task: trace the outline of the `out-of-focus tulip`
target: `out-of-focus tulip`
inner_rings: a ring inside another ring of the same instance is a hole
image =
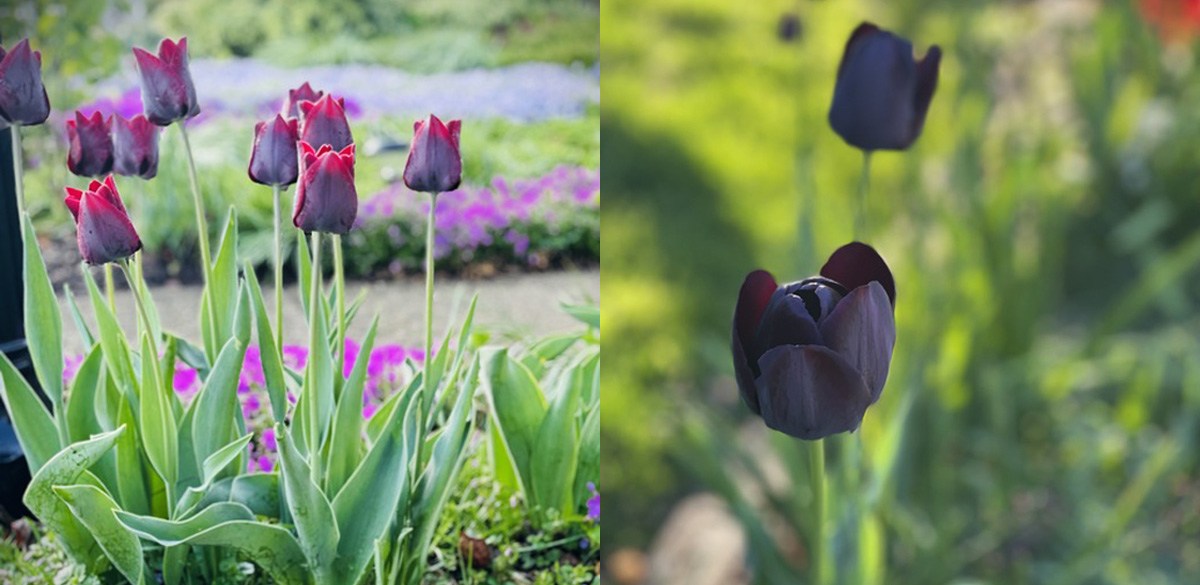
[[[837,249],[821,270],[821,275],[779,287],[771,274],[760,270],[748,274],[741,288],[733,322],[732,349],[737,383],[743,400],[771,428],[801,439],[812,440],[857,429],[868,406],[878,400],[885,384],[895,340],[893,309],[895,294],[894,280],[885,262],[869,245],[854,242]]]
[[[0,128],[10,125],[38,125],[46,120],[50,112],[50,103],[42,80],[40,52],[32,51],[27,39],[23,39],[7,53],[0,46],[0,108]]]
[[[295,89],[288,90],[288,95],[283,104],[280,113],[286,118],[298,119],[300,117],[299,104],[306,101],[315,102],[319,100],[325,93],[313,89],[308,82],[304,82],[301,86]]]
[[[117,113],[113,127],[114,173],[125,176],[137,176],[147,180],[156,177],[158,162],[158,147],[159,131],[158,127],[150,123],[144,115],[139,114],[128,120]]]
[[[869,23],[863,23],[851,34],[839,67],[829,119],[831,126],[849,144],[865,151],[907,149],[920,135],[937,83],[941,51],[935,44],[920,61],[915,60],[911,42]]]
[[[344,109],[344,100],[327,94],[314,102],[300,101],[299,108],[301,112],[300,140],[308,143],[315,148],[328,144],[336,152],[354,143]]]
[[[141,82],[141,92],[144,112],[149,121],[160,126],[166,126],[176,121],[194,117],[200,113],[195,90],[188,66],[187,40],[184,36],[177,43],[165,38],[160,43],[157,56],[140,48],[133,49]]]
[[[299,178],[292,221],[296,227],[307,232],[316,231],[343,235],[349,232],[357,215],[358,200],[354,180],[355,149],[353,143],[336,153],[327,143],[316,150],[306,142],[301,142],[302,171]]]
[[[68,167],[73,174],[86,177],[96,177],[110,173],[114,164],[114,146],[111,134],[112,118],[104,118],[98,111],[87,117],[77,110],[74,119],[66,121],[69,142]]]
[[[256,124],[254,139],[248,171],[250,179],[258,184],[285,186],[295,183],[298,177],[298,151],[297,147],[298,135],[297,121],[293,119],[286,119],[281,115],[276,115],[272,122],[260,122]]]
[[[426,119],[414,123],[414,135],[403,175],[404,183],[412,190],[426,192],[446,192],[456,190],[461,183],[462,164],[459,146],[459,139],[461,123],[458,119],[445,124],[433,114]]]
[[[77,231],[77,243],[84,260],[93,266],[126,258],[142,248],[142,243],[121,200],[111,174],[102,182],[93,180],[86,191],[67,187],[65,201],[75,220]]]

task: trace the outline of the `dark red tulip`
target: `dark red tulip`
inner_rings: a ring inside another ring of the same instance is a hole
[[[288,96],[282,106],[281,113],[284,117],[296,119],[300,118],[299,105],[303,101],[315,102],[319,100],[325,93],[313,89],[308,82],[304,82],[300,87],[288,91]]]
[[[831,126],[849,144],[866,151],[907,149],[921,134],[929,106],[937,84],[941,51],[935,44],[920,61],[915,60],[911,42],[869,23],[863,23],[851,34],[839,67],[829,119]]]
[[[307,142],[301,142],[301,171],[296,195],[293,222],[296,227],[307,232],[317,231],[344,235],[349,232],[357,215],[358,202],[354,179],[355,149],[353,143],[336,153],[327,143],[316,150]]]
[[[298,106],[301,112],[300,140],[308,143],[316,148],[328,144],[335,151],[339,151],[352,144],[353,140],[344,109],[344,100],[327,94],[314,102],[302,101]]]
[[[0,46],[0,117],[0,127],[11,125],[38,125],[46,120],[50,112],[50,103],[42,80],[40,52],[30,50],[28,39],[23,39],[7,53]]]
[[[145,116],[140,114],[128,120],[116,113],[113,129],[114,162],[113,169],[116,174],[127,176],[137,176],[147,180],[156,177],[158,162],[158,150],[159,128],[149,122]]]
[[[446,192],[456,190],[461,183],[462,165],[459,144],[459,137],[461,125],[460,120],[451,120],[447,126],[433,114],[426,119],[414,123],[414,135],[403,175],[404,182],[412,190],[426,192]]]
[[[78,247],[87,264],[97,265],[122,259],[131,255],[142,248],[142,244],[116,189],[113,178],[110,174],[102,182],[93,180],[86,191],[67,187],[65,201],[76,222]]]
[[[74,119],[66,121],[69,142],[68,167],[73,174],[86,177],[96,177],[110,173],[114,164],[114,146],[111,134],[112,118],[104,118],[98,111],[87,117],[77,110]]]
[[[857,429],[868,406],[878,400],[885,384],[895,339],[894,309],[895,285],[885,261],[869,246],[855,241],[836,250],[821,270],[821,275],[779,287],[771,274],[761,270],[750,273],[742,285],[733,321],[732,349],[737,383],[743,400],[771,428],[801,439],[811,440]]]
[[[272,122],[258,122],[255,127],[255,132],[248,172],[251,180],[259,184],[284,186],[296,183],[298,176],[298,153],[297,146],[298,136],[297,121],[293,119],[286,119],[281,115],[276,115]]]
[[[200,112],[195,89],[188,66],[187,40],[184,36],[177,43],[165,38],[160,43],[157,56],[136,46],[133,50],[136,59],[137,69],[141,78],[141,92],[144,112],[149,121],[160,126],[166,126],[178,120],[195,117]]]

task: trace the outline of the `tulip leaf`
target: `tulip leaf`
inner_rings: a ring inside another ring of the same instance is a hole
[[[237,303],[240,297],[238,293],[237,244],[238,221],[235,209],[231,206],[229,210],[216,255],[215,255],[209,281],[206,288],[209,304],[213,312],[210,316],[213,325],[214,347],[234,335],[234,322]]]
[[[302,308],[305,314],[310,314],[309,308],[311,291],[311,280],[313,272],[311,254],[307,239],[301,235],[301,237],[296,238],[297,244],[296,250],[297,256],[297,263],[298,279],[297,288],[299,289]]]
[[[600,470],[600,408],[593,408],[587,415],[580,430],[579,440],[578,463],[575,479],[573,504],[585,501],[589,498],[590,492],[587,487],[587,482],[598,482]]]
[[[182,493],[193,486],[197,486],[202,482],[200,465],[195,456],[195,446],[191,429],[195,428],[194,424],[197,400],[193,399],[183,410],[183,415],[179,420],[178,455],[179,459],[178,470],[178,475],[176,483],[176,493]]]
[[[541,379],[546,370],[547,364],[564,353],[582,337],[577,333],[548,336],[536,342],[529,347],[521,359],[521,363],[527,367],[535,377]]]
[[[95,345],[96,341],[75,299],[75,295],[69,284],[63,284],[63,297],[67,304],[73,322],[82,340],[84,346],[90,347]]]
[[[375,318],[372,322],[361,346],[351,373],[344,386],[338,401],[331,431],[327,462],[325,488],[330,493],[337,493],[360,461],[362,457],[363,397],[369,361],[374,345],[379,318]]]
[[[56,296],[46,269],[30,217],[26,212],[23,216],[24,242],[24,312],[26,341],[30,358],[33,364],[37,379],[56,409],[61,408],[63,395],[63,376],[62,321]]]
[[[165,546],[175,546],[187,543],[188,539],[196,533],[226,522],[240,520],[254,520],[254,514],[243,505],[230,502],[220,502],[206,508],[192,517],[182,520],[169,520],[152,516],[139,515],[117,510],[116,515],[119,521],[139,536]]]
[[[216,503],[223,502],[234,502],[246,506],[257,516],[262,516],[278,518],[280,511],[280,500],[279,477],[277,473],[255,473],[218,480],[205,488],[190,488],[183,496],[177,509],[180,518],[185,518],[193,510],[202,510]]]
[[[598,305],[592,304],[587,304],[577,305],[576,304],[559,304],[563,311],[577,320],[591,328],[596,330],[600,330],[600,309]]]
[[[248,346],[250,342],[253,310],[248,285],[243,281],[238,288],[238,300],[233,322],[233,336],[242,344]]]
[[[209,377],[195,398],[195,408],[191,431],[194,456],[197,462],[202,462],[228,442],[234,435],[236,424],[235,417],[241,417],[236,390],[243,363],[246,346],[233,339],[229,339],[218,355]]]
[[[421,388],[423,373],[418,372],[403,390],[395,392],[385,400],[366,423],[368,443],[372,444],[378,440],[393,412],[398,409],[403,412],[407,407],[409,400],[417,395],[417,389]]]
[[[334,519],[334,512],[326,496],[312,478],[312,470],[299,454],[289,431],[282,423],[276,423],[275,430],[279,448],[281,475],[289,511],[294,522],[301,546],[319,583],[331,583],[331,566],[338,552],[339,526]],[[356,580],[343,580],[335,582],[356,582]]]
[[[116,412],[118,426],[124,426],[127,430],[117,439],[112,452],[115,462],[117,476],[116,493],[123,509],[138,513],[150,513],[152,509],[151,493],[146,486],[147,475],[151,475],[144,465],[144,459],[140,444],[135,418],[127,400],[118,396]]]
[[[167,394],[171,391],[165,387],[159,376],[157,357],[151,348],[150,333],[143,333],[141,347],[142,377],[142,394],[140,402],[139,423],[140,433],[145,452],[151,464],[166,485],[174,487],[178,471],[177,463],[178,443],[176,422],[170,401],[173,397]]]
[[[99,332],[101,348],[109,371],[128,400],[137,401],[133,371],[128,345],[124,334],[111,308],[99,290],[88,268],[84,264],[82,270]]]
[[[521,489],[514,463],[511,455],[500,431],[499,425],[492,422],[488,427],[488,437],[489,453],[493,475],[498,483],[508,489],[518,493]]]
[[[250,291],[265,384],[271,405],[274,421],[285,421],[287,411],[286,386],[280,348],[276,346],[275,338],[259,283],[252,267],[248,263],[244,265],[243,272]]]
[[[44,405],[35,391],[11,362],[5,353],[0,358],[0,394],[14,427],[18,439],[24,451],[31,474],[35,473],[62,448],[54,418]]]
[[[221,448],[205,459],[202,465],[204,485],[211,484],[218,474],[231,464],[243,450],[253,437],[253,433],[247,433]]]
[[[522,490],[531,501],[534,496],[532,492],[531,460],[546,413],[547,408],[544,396],[536,380],[527,368],[509,356],[506,349],[493,350],[484,353],[482,357],[484,372],[482,380],[491,405],[492,423],[499,426],[500,435],[513,461]]]
[[[163,338],[160,315],[143,275],[141,258],[140,256],[135,260],[136,272],[136,286],[138,287],[149,324],[149,331],[151,338],[157,342]]]
[[[332,415],[334,403],[334,376],[333,359],[326,329],[325,308],[321,302],[312,307],[313,312],[310,318],[310,345],[304,381],[304,389],[294,419],[301,421],[301,437],[306,447],[311,447],[304,450],[312,462],[319,463],[308,451],[315,445],[315,451],[319,453],[325,438]]]
[[[189,342],[185,339],[172,335],[167,336],[177,345],[177,349],[179,360],[196,371],[199,379],[202,381],[207,379],[211,366],[204,351]]]
[[[555,397],[538,431],[532,456],[530,472],[532,501],[541,507],[558,509],[565,514],[573,511],[573,494],[578,461],[578,438],[575,426],[576,413],[578,409],[580,386],[572,383]]]
[[[91,350],[80,365],[70,387],[65,413],[70,441],[75,442],[85,440],[91,436],[112,429],[115,425],[104,427],[98,416],[98,402],[106,395],[107,387],[103,359],[100,348],[97,344]],[[93,470],[106,486],[117,486],[115,453],[109,451],[96,465]]]
[[[52,486],[53,491],[63,500],[74,515],[89,531],[107,557],[130,583],[141,584],[145,582],[145,567],[142,548],[139,538],[116,519],[115,510],[120,509],[109,494],[99,488],[89,485],[71,485],[69,486]]]

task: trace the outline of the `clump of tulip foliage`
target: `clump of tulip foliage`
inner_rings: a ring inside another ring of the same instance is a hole
[[[421,368],[398,391],[380,399],[368,421],[362,413],[378,326],[375,320],[351,357],[345,333],[357,307],[346,308],[341,237],[354,228],[359,205],[355,184],[355,147],[340,98],[304,86],[289,92],[282,113],[254,128],[248,160],[248,179],[272,188],[275,202],[275,311],[273,323],[254,271],[238,261],[237,216],[231,208],[216,246],[212,250],[185,122],[201,112],[188,67],[187,40],[164,40],[155,52],[134,48],[145,113],[131,119],[76,115],[68,123],[68,169],[91,180],[84,187],[65,186],[65,202],[76,222],[78,250],[86,264],[105,267],[104,291],[85,266],[83,273],[96,327],[89,329],[73,300],[67,306],[88,350],[65,382],[61,315],[28,214],[24,216],[26,332],[37,384],[32,386],[7,359],[0,359],[0,396],[11,413],[33,477],[23,501],[91,573],[114,572],[134,584],[210,582],[229,561],[252,561],[268,580],[281,583],[354,584],[372,575],[376,583],[420,583],[442,509],[463,463],[475,416],[474,397],[481,370],[492,372],[489,396],[508,396],[507,385],[527,382],[528,367],[512,360],[500,374],[471,349],[473,300],[461,326],[449,330],[435,351],[432,327],[434,209],[438,192],[456,189],[461,179],[460,121],[445,124],[434,115],[417,122],[404,178],[411,190],[430,193],[425,340]],[[159,136],[173,127],[186,148],[205,284],[198,313],[203,338],[197,346],[166,331],[141,272],[141,241],[113,174],[150,180],[157,174]],[[50,108],[40,77],[40,57],[24,40],[0,63],[0,119],[12,126],[42,123]],[[281,238],[291,227],[303,232],[297,252],[306,322],[285,325],[308,328],[303,368],[286,358],[282,340]],[[277,451],[278,465],[255,466],[237,389],[248,351],[254,341],[269,411],[268,431]],[[588,491],[578,488],[598,475],[576,476],[575,451],[553,462],[572,473],[546,493],[548,482],[533,483],[530,499],[581,517]],[[138,311],[132,339],[115,318],[113,265],[125,276]],[[577,434],[576,412],[553,414],[549,415],[572,440]],[[283,194],[297,184],[290,228],[282,217]],[[492,440],[517,458],[528,452],[497,432]],[[332,249],[334,273],[329,292],[321,258],[324,248]],[[179,373],[195,377],[186,400],[174,389]],[[578,403],[570,371],[561,402]],[[20,163],[19,139],[14,132],[14,159]]]

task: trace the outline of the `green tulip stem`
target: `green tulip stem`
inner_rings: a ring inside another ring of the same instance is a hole
[[[143,331],[148,332],[152,332],[151,323],[141,294],[142,289],[138,286],[134,268],[129,258],[125,258],[118,261],[135,302],[136,307],[143,326]],[[158,360],[157,342],[152,333],[149,337],[151,351],[153,355],[150,359]],[[110,264],[105,264],[106,268],[110,267]],[[144,355],[142,359],[147,359]]]
[[[306,391],[305,398],[308,402],[305,406],[307,414],[309,429],[307,433],[310,470],[313,483],[319,485],[319,474],[318,467],[320,443],[319,438],[319,417],[316,381],[314,377],[313,358],[317,344],[317,323],[323,313],[319,310],[323,302],[321,287],[321,251],[320,232],[312,231],[312,265],[309,326],[310,334],[309,360],[305,377]]]
[[[273,214],[274,236],[274,275],[276,330],[276,351],[282,351],[283,345],[283,282],[282,275],[283,267],[282,244],[281,187],[273,184]]]
[[[106,263],[103,267],[106,294],[110,307],[115,313],[115,287],[113,270],[111,264]]]
[[[344,370],[346,326],[345,321],[345,280],[342,250],[341,234],[333,234],[332,238],[333,246],[335,278],[336,312],[337,320],[335,358],[337,377],[342,377]]]
[[[204,297],[211,332],[216,335],[216,313],[212,291],[208,290],[211,280],[211,257],[208,238],[208,231],[203,201],[198,182],[198,178],[192,149],[184,121],[181,120],[176,124],[180,131],[188,164],[190,184],[193,196],[197,224],[199,245],[201,254],[202,272],[206,293]],[[209,356],[210,360],[216,356]]]
[[[870,166],[872,151],[868,150],[863,150],[863,161],[858,188],[858,197],[855,220],[855,230],[854,235],[855,239],[861,241],[866,238],[867,224],[867,212],[868,198],[870,187]]]
[[[11,127],[12,155],[14,167],[14,181],[18,216],[22,216],[25,208],[23,190],[23,159],[20,141],[19,130],[19,126],[13,124]]]
[[[430,379],[433,347],[433,312],[435,261],[434,262],[435,221],[436,201],[439,194],[433,191],[430,195],[430,204],[427,223],[425,268],[426,274],[426,304],[424,368],[425,376],[424,383],[425,389],[424,402],[422,411],[428,418],[433,400],[433,394],[436,390],[439,380]]]
[[[807,441],[810,459],[810,471],[809,478],[812,495],[812,529],[810,537],[810,557],[811,577],[810,582],[814,585],[823,585],[825,573],[824,569],[825,543],[824,539],[825,505],[825,449],[824,440]]]

